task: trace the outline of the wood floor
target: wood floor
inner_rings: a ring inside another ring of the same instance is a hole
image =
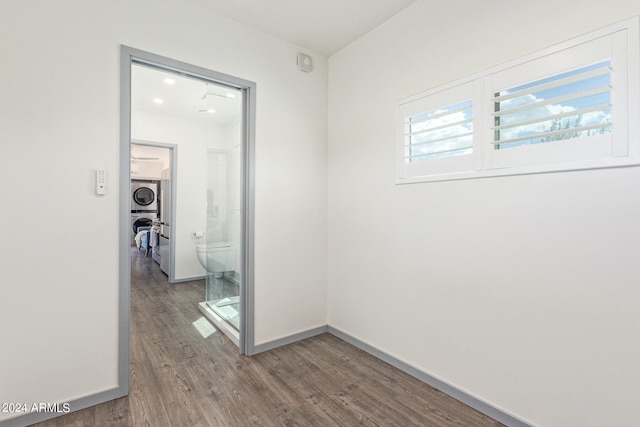
[[[140,253],[132,252],[131,361],[131,390],[129,396],[41,423],[37,427],[106,426],[291,426],[500,426],[498,422],[489,418],[328,333],[251,357],[240,356],[235,346],[218,331],[204,339],[192,323],[202,317],[195,304],[205,297],[204,281],[197,281],[170,285],[153,260]]]

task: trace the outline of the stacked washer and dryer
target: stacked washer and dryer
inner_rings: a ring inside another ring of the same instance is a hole
[[[137,227],[141,226],[150,225],[154,222],[159,220],[158,203],[157,197],[158,193],[158,181],[152,180],[131,180],[131,215],[132,245],[135,245],[135,236]]]

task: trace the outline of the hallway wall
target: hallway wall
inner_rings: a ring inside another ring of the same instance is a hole
[[[196,256],[194,232],[206,230],[206,208],[207,178],[206,152],[208,139],[212,138],[212,126],[204,122],[134,110],[132,114],[132,126],[131,130],[132,138],[135,139],[173,144],[177,145],[177,187],[176,202],[177,200],[175,227],[176,238],[175,247],[175,267],[174,276],[176,280],[186,280],[205,276],[205,271],[199,263]]]
[[[117,387],[118,317],[118,224],[120,48],[121,44],[257,82],[257,98],[256,281],[256,344],[326,324],[326,58],[314,53],[314,73],[301,73],[296,66],[296,54],[303,49],[282,40],[224,19],[183,0],[120,0],[93,2],[35,0],[27,2],[12,0],[3,2],[0,17],[0,94],[0,137],[3,150],[0,160],[2,222],[7,225],[0,246],[2,297],[0,301],[0,336],[3,344],[0,356],[0,402],[63,402]],[[94,195],[94,170],[107,168],[109,189],[103,198]],[[16,415],[0,412],[0,421]]]

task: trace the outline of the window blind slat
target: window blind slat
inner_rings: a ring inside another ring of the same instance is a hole
[[[471,123],[473,122],[473,118],[465,120],[449,123],[434,127],[414,132],[406,132],[404,136],[414,136],[431,132],[444,129]],[[412,122],[410,126],[413,126],[415,123]]]
[[[493,116],[501,116],[509,114],[517,113],[533,109],[542,106],[552,104],[559,104],[563,102],[581,98],[602,93],[611,92],[611,85],[606,85],[595,88],[572,93],[554,98],[544,99],[540,101],[509,109],[496,111],[489,113]]]
[[[573,83],[608,74],[611,72],[611,68],[608,64],[604,66],[588,71],[546,83],[529,87],[515,92],[511,92],[504,95],[493,97],[491,100],[495,102],[500,102],[518,97],[524,95],[538,92],[559,87]]]
[[[464,147],[442,150],[434,151],[433,152],[417,154],[413,155],[405,156],[405,159],[408,160],[414,159],[422,157],[431,156],[441,154],[450,153],[460,151],[464,151],[468,150],[472,148],[472,144],[468,146],[464,146]]]
[[[405,147],[415,147],[435,144],[440,143],[446,141],[453,140],[468,136],[472,136],[474,132],[469,132],[465,133],[461,133],[437,139],[427,141],[418,143],[405,143]]]
[[[567,134],[589,130],[595,129],[606,128],[613,124],[607,122],[606,122],[588,126],[576,127],[554,131],[541,133],[532,134],[524,136],[508,139],[503,139],[491,142],[491,144],[496,145],[506,144],[516,142],[529,140],[536,139],[542,139],[553,136],[558,135]]]
[[[422,114],[415,114],[406,118],[405,119],[405,125],[413,125],[432,120],[451,115],[456,113],[465,111],[472,110],[473,106],[471,105],[465,105],[465,106],[450,110],[446,110],[441,113],[434,114],[417,120],[412,120],[412,117],[420,116]]]
[[[546,121],[552,120],[556,118],[562,118],[567,117],[598,111],[603,111],[611,108],[611,104],[602,104],[595,106],[586,108],[569,111],[564,113],[546,116],[542,116],[534,118],[529,120],[524,120],[510,123],[503,125],[491,127],[492,130],[500,130],[522,126],[531,124],[540,123]]]

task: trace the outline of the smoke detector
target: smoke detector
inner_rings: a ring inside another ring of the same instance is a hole
[[[312,71],[313,67],[312,60],[311,56],[308,55],[303,53],[299,53],[297,56],[297,64],[299,69],[304,72],[308,72]]]

